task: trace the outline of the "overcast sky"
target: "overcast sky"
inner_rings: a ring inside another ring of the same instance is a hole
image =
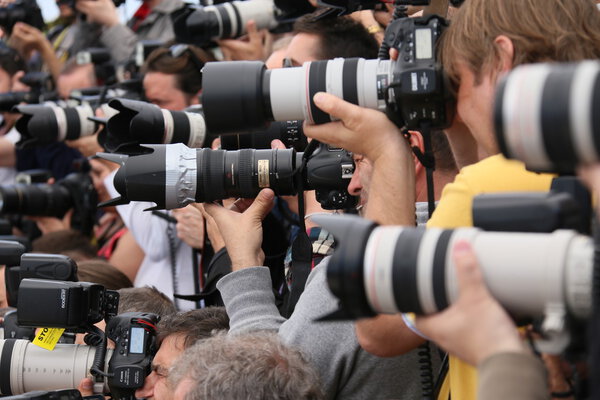
[[[58,16],[58,9],[54,0],[36,0],[41,9],[45,20],[50,21],[54,19]],[[127,20],[130,15],[132,15],[139,6],[141,2],[140,0],[126,0],[126,3],[120,7],[123,20]]]

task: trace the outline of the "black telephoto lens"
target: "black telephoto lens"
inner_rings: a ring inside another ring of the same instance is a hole
[[[303,121],[299,120],[292,120],[294,121],[273,122],[266,130],[242,134],[223,135],[220,137],[221,143],[221,149],[228,150],[235,150],[247,148],[262,149],[270,149],[272,140],[278,140],[282,141],[286,148],[292,148],[299,152],[303,152],[308,143],[307,139],[303,132]]]
[[[221,200],[232,197],[254,198],[262,188],[271,188],[277,193],[283,195],[291,195],[296,193],[294,181],[301,155],[292,150],[262,150],[246,149],[234,151],[203,149],[191,149],[179,143],[169,145],[148,145],[152,153],[130,157],[116,154],[98,154],[102,158],[122,164],[114,178],[114,185],[121,197],[105,202],[100,206],[125,204],[131,201],[150,201],[156,203],[155,209],[170,209],[183,207],[189,203]]]
[[[13,108],[21,103],[37,103],[39,99],[39,95],[34,92],[17,91],[19,92],[12,92],[0,93],[0,112],[9,112],[13,110]]]
[[[69,190],[61,185],[39,184],[27,185],[19,184],[7,185],[0,186],[0,214],[17,214],[33,216],[48,216],[63,217],[65,214],[73,205],[72,199]]]
[[[190,147],[198,147],[209,146],[216,136],[212,136],[207,133],[202,113],[198,112],[176,111],[167,110],[146,102],[126,99],[112,99],[108,105],[119,112],[108,119],[106,131],[100,135],[98,139],[100,144],[108,151],[129,154],[140,154],[148,151],[140,144],[161,144],[182,143]]]
[[[89,105],[85,104],[77,107],[62,107],[54,105],[20,105],[15,107],[15,111],[23,114],[16,124],[16,128],[22,137],[19,143],[19,147],[30,147],[50,144],[56,142],[67,140],[75,140],[81,137],[91,135],[95,133],[97,129],[97,124],[87,118],[94,116],[94,109]]]

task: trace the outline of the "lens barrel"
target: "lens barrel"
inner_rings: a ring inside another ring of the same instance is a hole
[[[141,101],[122,99],[112,99],[108,105],[119,112],[108,119],[106,132],[98,138],[100,143],[108,152],[136,153],[141,151],[140,144],[159,144],[182,143],[190,147],[201,147],[209,145],[214,137],[207,134],[203,114],[195,112],[173,111],[159,108],[155,105]]]
[[[303,152],[308,143],[307,139],[303,132],[303,121],[293,120],[295,121],[278,121],[271,123],[267,130],[241,134],[235,134],[223,135],[220,137],[221,149],[228,150],[237,150],[246,148],[263,149],[270,149],[272,140],[278,140],[282,141],[286,148],[292,148],[299,152]]]
[[[295,194],[294,180],[300,155],[291,150],[260,150],[248,149],[233,151],[202,149],[191,149],[182,144],[148,145],[152,153],[125,158],[114,178],[115,189],[121,194],[120,204],[132,201],[151,201],[157,204],[157,209],[169,209],[183,207],[189,203],[221,200],[231,197],[255,197],[261,189],[269,187],[281,194]],[[100,156],[109,159],[115,159],[112,155]]]
[[[81,137],[91,135],[95,133],[97,129],[96,123],[87,119],[94,116],[94,109],[88,104],[75,107],[61,107],[53,105],[20,105],[15,107],[16,111],[22,114],[21,118],[16,122],[16,128],[22,136],[20,144],[24,147],[50,144],[56,142],[67,140],[75,140]]]
[[[77,388],[83,378],[87,377],[90,368],[93,364],[96,348],[92,346],[68,344],[58,344],[51,352],[33,344],[26,340],[6,339],[0,341],[0,369],[3,379],[0,380],[0,394],[5,395],[19,394],[36,390],[52,390],[68,388]],[[110,360],[113,350],[107,350],[106,360]],[[108,387],[105,383],[104,392],[109,393]]]
[[[251,19],[255,22],[258,29],[274,29],[278,24],[275,15],[276,9],[272,0],[255,0],[253,1],[232,1],[221,4],[196,8],[178,12],[174,17],[175,34],[177,42],[193,44],[203,46],[214,40],[230,38],[236,38],[246,33],[246,25]]]
[[[564,304],[569,314],[578,319],[585,319],[590,315],[592,305],[593,243],[592,239],[572,231],[560,230],[550,234],[486,232],[473,228],[451,230],[396,227],[374,227],[373,223],[361,222],[360,218],[347,216],[321,217],[314,219],[338,239],[338,246],[328,265],[328,280],[331,290],[341,301],[343,308],[355,318],[381,313],[413,312],[419,314],[428,314],[442,311],[458,299],[458,286],[452,254],[453,246],[460,241],[468,241],[477,255],[487,286],[494,297],[516,318],[531,318],[544,316],[549,304]]]
[[[544,172],[573,173],[579,164],[600,162],[600,81],[600,61],[586,61],[575,64],[533,64],[516,67],[500,84],[497,91],[494,112],[494,122],[500,149],[505,156],[523,161],[530,170]]]
[[[69,190],[60,184],[34,184],[30,185],[18,184],[13,185],[4,185],[0,186],[0,214],[18,214],[32,216],[48,216],[63,217],[68,210],[73,207],[73,202]]]
[[[308,62],[301,67],[266,70],[264,63],[250,61],[207,63],[203,68],[204,84],[202,96],[206,122],[208,130],[215,133],[236,133],[242,131],[265,129],[269,121],[305,120],[311,123],[324,123],[333,121],[332,117],[322,111],[314,104],[313,97],[318,92],[328,92],[349,102],[363,107],[381,110],[386,109],[385,90],[390,79],[390,60],[366,60],[358,58],[340,59]]]

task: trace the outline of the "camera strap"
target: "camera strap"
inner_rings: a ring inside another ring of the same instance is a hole
[[[304,192],[304,185],[302,173],[298,173],[294,178],[298,189],[298,209],[300,230],[292,244],[291,279],[290,291],[284,309],[285,314],[284,317],[289,318],[293,312],[298,301],[305,287],[307,279],[312,269],[312,245],[308,236],[306,229],[304,217],[305,213]],[[301,172],[305,170],[309,158],[320,142],[313,140],[309,145],[303,155]]]

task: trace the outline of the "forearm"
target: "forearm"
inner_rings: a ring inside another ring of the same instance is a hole
[[[61,69],[62,71],[63,64],[56,56],[54,50],[51,45],[49,41],[44,41],[40,49],[39,50],[40,54],[54,81],[57,82]]]
[[[100,39],[103,45],[107,47],[111,53],[111,57],[114,62],[119,63],[127,61],[133,52],[138,39],[135,33],[125,25],[121,24],[117,24],[117,25],[105,28],[102,33]]]
[[[0,167],[14,167],[16,162],[16,155],[15,151],[14,144],[8,140],[4,138],[0,138]]]
[[[368,201],[366,208],[365,217],[385,225],[402,225],[415,226],[415,178],[414,165],[407,146],[402,137],[397,137],[396,144],[390,143],[389,148],[373,161],[373,171]]]
[[[269,269],[265,267],[251,267],[230,273],[222,278],[216,285],[219,290],[230,319],[230,333],[240,333],[264,330],[277,332],[285,320],[280,314],[276,306],[271,282]]]

